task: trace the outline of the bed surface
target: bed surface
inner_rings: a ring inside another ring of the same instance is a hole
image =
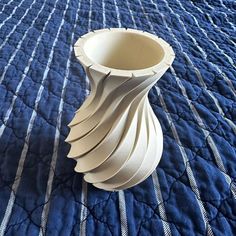
[[[236,2],[228,0],[159,0],[106,0],[102,1],[88,0],[1,0],[0,5],[0,235],[123,235],[236,235],[236,229],[236,80],[236,32]],[[75,161],[66,158],[70,146],[64,141],[69,131],[67,125],[89,92],[84,72],[74,55],[73,46],[78,37],[92,30],[108,27],[124,27],[141,29],[158,35],[171,44],[176,54],[176,58],[173,65],[150,91],[149,98],[152,107],[162,126],[164,137],[164,153],[156,171],[147,180],[137,186],[124,191],[114,192],[103,191],[83,182],[82,175],[74,172]]]

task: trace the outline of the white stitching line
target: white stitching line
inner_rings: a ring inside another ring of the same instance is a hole
[[[224,79],[230,88],[230,89],[234,96],[236,96],[236,91],[232,83],[232,82],[220,68],[216,65],[207,59],[207,55],[205,51],[199,45],[196,40],[192,35],[188,33],[185,26],[183,22],[178,14],[179,13],[174,13],[172,9],[166,1],[167,0],[164,0],[166,6],[171,12],[173,14],[176,16],[182,26],[184,31],[191,39],[194,43],[195,45],[202,54],[205,61],[209,63],[212,67],[214,67],[219,74],[223,76]],[[196,22],[195,23],[200,27]]]
[[[137,29],[137,25],[134,18],[132,11],[130,8],[130,4],[129,4],[128,0],[126,0],[126,1],[128,8],[132,21],[135,28]]]
[[[26,78],[27,74],[29,71],[31,64],[32,63],[38,47],[43,35],[44,35],[46,28],[51,18],[52,14],[55,10],[53,9],[53,10],[48,16],[48,17],[47,21],[46,21],[42,31],[41,32],[36,42],[36,44],[34,48],[30,58],[27,65],[24,69],[24,71],[21,78],[19,83],[16,89],[16,95],[14,95],[10,106],[6,113],[6,114],[4,117],[4,123],[1,125],[0,130],[0,139],[6,127],[6,123],[7,123],[13,108],[16,99],[21,87],[23,83],[25,78]],[[55,9],[55,6],[58,1],[59,0],[57,0],[54,5],[54,7]]]
[[[229,175],[226,172],[223,162],[221,158],[218,150],[211,136],[199,114],[189,98],[183,85],[181,81],[177,75],[176,75],[175,71],[172,66],[170,68],[172,73],[175,77],[178,84],[184,97],[185,97],[187,102],[197,121],[200,126],[203,133],[212,151],[216,161],[217,165],[224,176],[231,189],[232,195],[233,193],[234,198],[236,198],[236,190],[235,192],[236,187],[233,182],[231,185],[231,179]],[[167,2],[165,0],[163,1]]]
[[[234,24],[230,22],[226,13],[222,11],[223,12],[219,12],[222,13],[225,17],[225,19],[228,24],[233,28],[234,31],[235,29],[235,28]],[[205,4],[206,5],[212,10],[214,11],[218,11],[216,9],[207,2],[204,0],[203,1]]]
[[[161,189],[157,173],[155,170],[152,175],[153,182],[155,195],[157,200],[158,207],[162,222],[163,225],[164,235],[169,236],[171,236],[172,235],[168,220],[163,199],[161,191]]]
[[[17,23],[17,24],[14,25],[12,29],[5,38],[5,39],[1,45],[0,46],[0,51],[3,48],[9,39],[10,37],[14,32],[18,25],[19,26],[22,22],[23,20],[27,15],[29,11],[30,10],[31,10],[33,6],[36,2],[36,0],[34,0],[31,4],[30,6],[25,12],[21,18]],[[0,85],[2,82],[2,80],[5,74],[3,76],[2,74],[0,81]]]
[[[40,10],[37,14],[33,21],[32,22],[30,26],[25,32],[22,38],[18,43],[16,47],[16,49],[11,56],[7,64],[4,68],[3,72],[0,78],[0,85],[4,79],[6,73],[8,69],[15,57],[17,53],[20,49],[21,46],[27,35],[29,31],[29,30],[33,28],[33,26],[38,18],[40,13],[41,13],[46,3],[46,1],[44,1],[43,5],[42,5]],[[11,32],[7,35],[3,43],[1,44],[0,49],[5,45],[8,40],[10,36],[15,30],[16,26],[20,24],[22,21],[24,17],[13,27],[13,28]],[[26,10],[25,14],[26,16],[26,14],[30,8],[32,8],[33,5],[31,5],[31,7]],[[17,95],[18,91],[16,88],[16,93]],[[35,3],[36,0],[33,0],[35,1],[31,4]]]
[[[218,101],[211,91],[209,90],[208,89],[204,81],[200,72],[196,66],[193,63],[187,54],[184,50],[182,46],[177,39],[172,30],[172,29],[167,26],[167,23],[163,15],[158,9],[157,4],[152,1],[151,1],[155,6],[156,9],[161,16],[162,19],[164,24],[171,35],[174,39],[174,41],[178,46],[185,57],[188,63],[194,70],[199,81],[201,85],[213,100],[218,110],[220,115],[224,118],[229,125],[230,125],[236,135],[236,126],[231,120],[226,117],[221,107],[220,106]]]
[[[138,1],[141,7],[142,11],[143,12],[146,19],[152,32],[154,32],[154,28],[153,25],[150,20],[148,15],[145,11],[143,7],[142,2],[139,0]]]
[[[124,191],[120,190],[119,192],[118,190],[119,206],[120,215],[121,231],[121,235],[123,236],[127,236],[128,234],[127,215],[126,217],[126,204]]]
[[[5,7],[11,4],[14,0],[9,1],[8,3],[4,4],[2,10],[1,9],[0,13],[3,13],[5,9]]]
[[[221,5],[224,9],[228,11],[232,14],[234,14],[236,13],[232,11],[232,10],[225,6],[222,0],[219,0]]]
[[[91,30],[91,22],[92,12],[92,8],[93,0],[89,0],[89,7],[90,5],[89,9],[89,13],[88,24],[88,32],[92,31]],[[89,95],[90,91],[90,83],[88,78],[86,74],[85,80],[85,84],[86,88],[85,87],[86,97]]]
[[[119,8],[118,8],[116,0],[114,0],[115,7],[117,16],[118,26],[120,29],[122,25],[121,24],[120,15]]]
[[[200,209],[202,213],[204,223],[208,233],[208,235],[213,235],[211,227],[209,224],[208,215],[207,217],[206,211],[204,207],[200,198],[200,193],[198,198],[198,194],[196,198],[196,199],[198,203]],[[194,192],[195,189],[196,193],[199,193],[194,176],[190,167],[189,166],[188,175],[191,187]],[[181,83],[181,87],[179,83],[178,82],[179,80],[172,66],[170,68],[172,73],[176,79],[178,84],[181,89],[181,91],[185,90]],[[178,143],[178,136],[177,131],[173,123],[173,134],[178,144],[181,144],[180,140]],[[187,160],[187,156],[185,151],[183,148],[183,151],[181,151],[182,156],[184,160]],[[168,117],[168,113],[167,116],[168,120],[169,119]],[[166,103],[162,103],[163,105]],[[186,162],[187,161],[183,162],[186,163]],[[153,33],[155,33],[154,31]],[[187,100],[189,100],[188,98]]]
[[[206,14],[208,18],[208,19],[215,29],[216,29],[228,39],[230,43],[232,43],[235,47],[236,45],[236,43],[232,40],[229,38],[229,35],[222,31],[219,26],[215,24],[212,18],[209,14],[210,13],[204,12],[203,12],[201,8],[196,5],[194,5],[191,1],[190,3],[191,5],[196,8],[203,14]],[[213,8],[209,5],[207,5],[209,8],[213,9],[215,8]],[[202,1],[206,4],[207,4],[205,0]],[[226,17],[226,21],[228,20]],[[233,30],[235,28],[234,26]]]
[[[185,7],[183,7],[182,3],[178,0],[176,0],[179,4],[182,10],[183,10],[194,19],[194,21],[198,27],[205,36],[217,49],[219,51],[226,57],[228,61],[234,69],[235,68],[236,68],[234,65],[233,59],[225,53],[225,51],[219,47],[220,46],[215,43],[217,42],[215,42],[211,39],[209,37],[206,31],[201,27],[200,26],[198,21],[195,16],[186,10]],[[191,2],[190,2],[193,7],[197,9],[198,9],[199,12],[203,13],[200,9]],[[181,21],[182,22],[181,18],[177,18]],[[211,19],[211,23],[212,23],[212,19],[210,18],[208,19]],[[185,31],[187,32],[187,30],[185,27]],[[200,46],[198,43],[197,45],[200,47]],[[174,12],[175,16],[177,13],[178,16],[177,12],[176,14]],[[208,17],[210,17],[209,15],[208,13]],[[213,22],[213,26],[215,26],[214,24]],[[169,7],[169,4],[168,5]],[[228,37],[227,38],[228,40]]]
[[[50,170],[48,179],[47,183],[47,187],[45,197],[45,201],[46,203],[43,208],[41,219],[41,229],[44,234],[46,232],[46,228],[48,217],[50,207],[50,203],[49,199],[52,191],[52,187],[54,176],[54,172],[56,168],[56,165],[58,157],[58,150],[60,139],[60,134],[61,124],[62,114],[64,102],[64,98],[69,75],[70,71],[69,70],[71,63],[72,52],[73,50],[74,36],[80,9],[81,3],[81,1],[79,1],[78,9],[76,13],[74,27],[73,25],[73,30],[71,38],[71,43],[69,51],[69,55],[66,66],[66,71],[62,89],[60,101],[58,109],[58,114],[56,128],[54,141],[54,145],[52,159],[50,165]]]
[[[81,206],[80,225],[80,231],[79,235],[82,236],[86,236],[86,223],[87,215],[88,215],[86,206],[87,204],[87,187],[88,187],[86,182],[83,180],[82,179],[82,184],[81,201],[82,205]]]
[[[8,202],[5,214],[1,224],[0,231],[0,236],[4,235],[10,216],[11,215],[15,200],[15,196],[14,193],[17,192],[20,183],[22,171],[23,171],[24,164],[28,150],[28,145],[31,133],[35,119],[37,115],[37,110],[38,106],[43,90],[44,89],[43,84],[47,76],[47,74],[49,70],[49,64],[51,63],[52,59],[53,50],[55,46],[57,40],[57,36],[53,43],[52,49],[51,50],[46,68],[44,72],[44,73],[41,85],[38,91],[37,97],[35,101],[35,108],[32,113],[27,130],[27,134],[26,135],[23,149],[20,158],[16,174],[17,177],[19,176],[20,177],[15,179],[15,180],[12,186],[12,190]],[[55,7],[58,0],[54,3],[54,7],[53,9],[50,13],[46,23],[44,26],[44,31],[46,27],[50,19],[56,8]],[[28,69],[33,59],[31,56],[31,61],[29,65],[28,63]],[[40,36],[37,41],[38,44],[40,38]],[[45,32],[43,31],[42,31],[43,34]]]
[[[204,207],[204,203],[202,202],[195,178],[193,172],[189,163],[189,160],[186,152],[179,138],[176,128],[172,119],[165,103],[162,95],[159,88],[156,85],[155,88],[159,97],[160,102],[166,113],[166,116],[173,135],[177,143],[180,150],[183,161],[186,168],[186,171],[189,181],[192,191],[195,193],[197,202],[199,206],[207,232],[207,235],[214,235],[210,225],[207,213]]]
[[[33,26],[35,22],[38,18],[40,14],[45,6],[46,2],[46,0],[45,0],[40,10],[32,22],[30,26],[25,32],[21,40],[22,41],[19,41],[16,47],[16,49],[11,56],[8,63],[4,68],[3,74],[2,75],[0,79],[0,85],[4,79],[4,77],[11,63],[14,59],[20,49],[21,46],[29,31]],[[23,76],[18,84],[16,89],[15,94],[12,99],[11,104],[8,109],[3,119],[3,123],[0,128],[0,139],[6,127],[6,125],[8,121],[12,111],[18,94],[23,83],[25,76]]]
[[[4,26],[2,25],[6,25],[5,24],[8,20],[12,18],[12,17],[15,13],[18,8],[21,7],[21,6],[25,0],[22,0],[20,4],[14,7],[14,8],[11,14],[6,18],[4,20],[0,25],[0,29]]]

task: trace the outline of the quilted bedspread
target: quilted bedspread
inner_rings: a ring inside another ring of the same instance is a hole
[[[236,235],[236,58],[236,2],[228,0],[63,0],[0,0],[0,236],[7,235],[27,236],[42,235],[64,236],[71,235],[146,235],[211,235]],[[123,27],[140,29],[158,35],[171,44],[176,54],[173,65],[150,91],[149,98],[152,107],[162,126],[164,137],[164,150],[161,161],[156,170],[146,181],[125,191],[111,192],[100,190],[84,182],[82,175],[74,171],[75,161],[66,157],[70,147],[64,141],[69,131],[67,125],[90,91],[82,67],[76,59],[73,50],[74,43],[82,35],[92,30],[108,27]]]

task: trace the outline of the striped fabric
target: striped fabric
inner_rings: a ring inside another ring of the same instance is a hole
[[[120,235],[124,236],[133,235],[236,235],[236,63],[236,2],[229,0],[122,0],[39,0],[1,0],[0,6],[0,236],[7,235]],[[164,135],[164,150],[161,162],[156,170],[146,181],[128,190],[116,192],[108,192],[96,189],[82,180],[82,175],[74,172],[75,161],[65,158],[70,148],[64,141],[69,131],[67,125],[71,120],[75,111],[82,103],[89,92],[89,85],[81,66],[74,56],[73,46],[78,37],[89,31],[107,27],[126,27],[148,31],[161,37],[171,44],[176,54],[176,58],[172,66],[150,92],[149,97],[154,111],[161,123]]]

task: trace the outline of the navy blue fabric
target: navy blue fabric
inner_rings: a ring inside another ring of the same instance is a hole
[[[25,0],[1,0],[0,7],[0,221],[0,235],[158,235],[236,235],[236,137],[236,65],[236,2],[228,0],[159,0],[107,0],[101,1],[89,0],[43,0],[39,1]],[[74,172],[75,161],[66,157],[70,147],[64,141],[69,131],[67,125],[71,120],[76,109],[80,107],[88,93],[88,85],[85,79],[85,73],[73,54],[73,46],[78,37],[89,31],[108,27],[121,27],[136,28],[156,34],[171,44],[176,54],[173,66],[151,90],[149,96],[152,107],[161,123],[164,135],[164,149],[161,161],[153,175],[139,185],[124,191],[116,192],[103,191],[83,182],[82,175]]]

